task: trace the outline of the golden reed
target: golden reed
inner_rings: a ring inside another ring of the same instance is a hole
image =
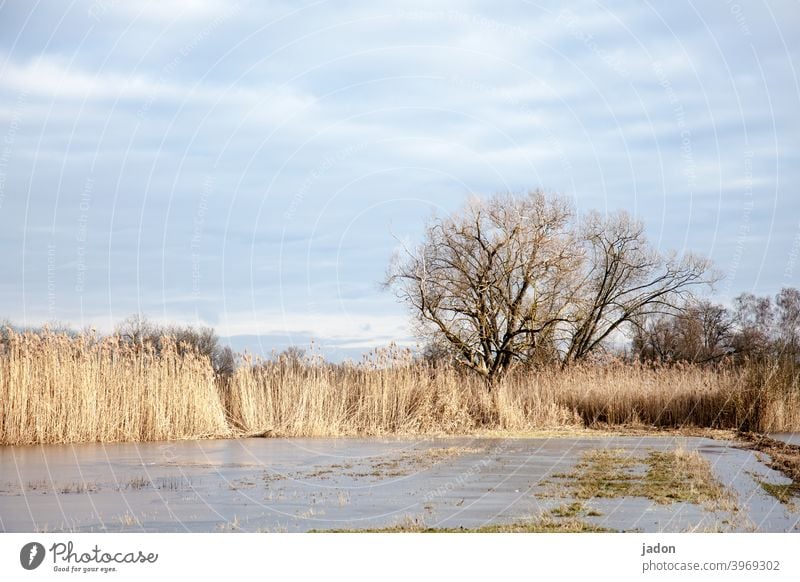
[[[329,364],[318,358],[283,357],[263,362],[246,357],[231,378],[217,378],[208,359],[165,338],[160,350],[125,343],[116,338],[73,337],[47,332],[40,334],[7,332],[0,349],[0,444],[174,440],[264,434],[279,436],[422,435],[467,433],[485,429],[520,431],[569,426],[616,425],[735,428],[764,431],[800,430],[800,396],[796,374],[755,367],[650,366],[613,361],[510,375],[490,392],[480,380],[451,365],[436,365],[413,359],[402,349],[381,350],[359,364]]]
[[[230,431],[218,394],[213,371],[208,361],[193,354],[180,355],[173,342],[166,341],[163,350],[157,355],[151,347],[122,344],[117,338],[96,339],[87,336],[71,337],[46,332],[42,334],[7,332],[0,358],[0,444],[15,444],[165,440],[228,435]]]

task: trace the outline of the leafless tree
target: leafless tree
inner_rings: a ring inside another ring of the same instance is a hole
[[[449,364],[453,362],[453,356],[451,347],[446,343],[437,338],[434,338],[426,343],[423,347],[420,354],[421,359],[428,364],[433,366]]]
[[[786,352],[795,355],[800,347],[800,290],[794,288],[788,287],[782,289],[776,297],[777,315],[777,325],[782,349]]]
[[[163,349],[165,339],[170,338],[175,342],[179,353],[183,353],[187,350],[195,351],[201,355],[208,357],[216,373],[220,375],[231,375],[235,369],[236,364],[235,355],[231,348],[220,346],[218,337],[214,329],[210,327],[196,327],[189,325],[163,325],[150,322],[145,316],[135,314],[128,317],[115,328],[115,333],[122,341],[140,346],[150,345],[157,353]]]
[[[715,304],[708,301],[700,301],[695,305],[688,308],[681,318],[688,323],[691,335],[685,334],[692,338],[692,342],[685,342],[691,351],[685,350],[692,361],[699,362],[715,361],[732,352],[732,337],[733,321],[730,313],[724,306]]]
[[[736,330],[733,341],[733,345],[737,354],[744,357],[757,356],[762,356],[771,350],[774,338],[775,313],[770,296],[759,297],[751,293],[742,293],[734,299],[733,311]]]
[[[665,362],[683,361],[698,363],[716,362],[732,352],[732,318],[730,313],[725,307],[702,300],[683,307],[675,313],[666,313],[646,316],[637,320],[632,346],[634,354],[641,360],[653,360]]]
[[[220,351],[219,343],[219,339],[213,328],[207,327],[196,327],[189,325],[173,325],[158,328],[159,339],[162,337],[170,337],[176,341],[179,351],[183,352],[186,348],[208,357],[213,361]]]
[[[422,336],[439,345],[446,345],[457,359],[486,378],[490,386],[518,362],[562,361],[563,365],[585,358],[626,324],[653,313],[678,312],[696,287],[710,283],[713,278],[708,260],[692,255],[660,255],[646,240],[643,224],[622,211],[606,217],[592,211],[579,225],[567,200],[537,191],[522,197],[499,195],[487,200],[474,199],[459,213],[447,219],[435,219],[429,224],[422,244],[395,257],[386,281],[411,308]]]
[[[565,199],[537,191],[524,196],[498,195],[488,200],[473,199],[462,211],[449,218],[433,220],[427,228],[423,244],[395,256],[386,281],[411,308],[421,336],[445,342],[458,360],[484,377],[489,387],[517,362],[526,360],[537,353],[540,340],[551,337],[553,328],[567,320],[582,257],[571,228],[572,209]]]
[[[212,364],[219,377],[228,378],[232,376],[236,370],[237,363],[236,360],[236,354],[230,346],[224,346],[216,352],[214,357],[212,359]]]
[[[152,342],[157,339],[159,332],[157,326],[149,321],[146,317],[140,314],[133,314],[118,324],[115,329],[115,334],[121,338],[125,342],[141,346],[145,343]]]
[[[599,346],[624,324],[652,313],[675,312],[690,299],[695,288],[710,284],[714,278],[709,260],[690,254],[678,256],[674,253],[664,257],[648,243],[642,222],[634,219],[626,212],[620,211],[605,217],[597,212],[589,212],[581,226],[581,238],[586,248],[585,274],[577,289],[573,317],[569,327],[568,349],[564,358],[564,365],[583,358]]]
[[[634,356],[641,361],[656,361],[665,362],[674,360],[674,355],[677,351],[679,341],[673,324],[674,314],[650,314],[635,317],[632,342],[631,348]]]

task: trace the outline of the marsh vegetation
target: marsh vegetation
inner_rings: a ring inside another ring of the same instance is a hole
[[[7,444],[173,440],[251,435],[308,436],[465,434],[483,430],[524,431],[558,427],[639,425],[666,428],[708,427],[752,431],[797,431],[800,427],[800,394],[795,363],[764,360],[709,365],[615,360],[510,372],[488,392],[482,379],[451,362],[417,358],[404,349],[385,350],[359,363],[334,364],[315,357],[278,357],[263,362],[245,357],[229,376],[216,374],[209,357],[164,337],[158,346],[126,343],[116,336],[103,338],[48,332],[16,332],[7,330],[0,355],[0,442]]]
[[[800,291],[786,287],[773,298],[741,294],[730,309],[699,298],[697,291],[716,280],[710,262],[695,256],[658,252],[647,240],[642,223],[621,211],[604,216],[592,211],[580,219],[565,199],[535,191],[525,196],[506,195],[472,201],[450,217],[432,220],[419,247],[407,248],[392,265],[386,282],[408,304],[420,338],[428,342],[420,352],[390,347],[366,354],[361,362],[334,363],[294,347],[267,360],[236,354],[221,345],[212,328],[153,325],[139,315],[131,317],[105,338],[91,331],[3,328],[0,334],[0,444],[169,440],[243,436],[304,436],[465,434],[484,430],[527,431],[556,427],[637,426],[682,429],[697,427],[763,432],[800,430]]]

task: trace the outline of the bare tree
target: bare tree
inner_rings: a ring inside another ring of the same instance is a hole
[[[694,288],[713,282],[709,261],[691,254],[661,256],[647,241],[642,223],[621,212],[605,217],[592,211],[577,227],[571,207],[565,199],[537,191],[521,198],[502,194],[485,201],[474,199],[459,213],[448,219],[434,219],[427,229],[423,244],[395,258],[386,281],[411,308],[422,336],[438,345],[446,345],[457,359],[486,378],[490,386],[515,364],[559,360],[564,365],[587,357],[624,325],[656,313],[677,313],[693,295]]]
[[[148,342],[154,342],[157,340],[159,333],[158,327],[150,322],[146,317],[140,314],[133,314],[117,325],[115,329],[115,334],[120,337],[123,341],[140,346]]]
[[[572,320],[568,327],[568,346],[564,359],[564,365],[583,358],[597,348],[624,324],[652,313],[676,311],[691,298],[693,288],[712,283],[711,265],[708,260],[689,254],[680,257],[673,253],[664,257],[647,242],[642,221],[635,220],[626,212],[620,211],[605,217],[597,212],[590,212],[581,225],[580,236],[586,248],[585,274],[577,289]]]
[[[717,361],[732,352],[732,318],[730,313],[725,307],[702,300],[683,307],[677,312],[652,315],[637,319],[633,342],[633,351],[641,360],[654,360],[666,362],[681,361],[700,363]]]
[[[158,329],[159,340],[163,337],[170,337],[177,342],[179,352],[183,353],[187,349],[191,350],[208,357],[213,361],[220,352],[219,339],[213,328],[207,327],[194,327],[190,325],[173,325],[159,328]]]
[[[573,214],[567,200],[537,191],[522,197],[499,195],[487,200],[474,199],[459,213],[447,219],[434,219],[426,230],[424,242],[416,249],[407,249],[393,261],[386,281],[411,308],[423,337],[445,342],[458,360],[484,377],[489,387],[517,362],[526,360],[537,353],[540,339],[550,338],[553,328],[567,319],[582,255],[570,227]]]
[[[428,364],[435,366],[453,363],[453,356],[451,347],[446,343],[436,339],[432,340],[427,342],[423,347],[420,354],[421,359]]]
[[[691,361],[700,362],[705,362],[717,360],[732,352],[732,337],[733,321],[730,313],[724,306],[715,304],[708,301],[701,301],[692,306],[682,314],[681,319],[687,322],[692,332],[691,353]]]
[[[774,338],[774,331],[775,313],[771,299],[767,296],[760,297],[750,293],[742,293],[734,299],[734,321],[736,329],[734,336],[733,343],[736,353],[742,356],[762,356],[769,352]]]
[[[235,373],[237,364],[236,361],[236,354],[230,346],[225,346],[219,349],[212,360],[212,364],[218,376],[225,378],[229,378]]]
[[[785,345],[795,348],[800,341],[800,290],[790,287],[786,287],[781,290],[776,297],[778,328],[782,341]]]
[[[189,325],[164,325],[152,323],[145,316],[134,314],[122,321],[115,329],[116,335],[125,342],[140,346],[151,346],[157,353],[164,349],[166,338],[171,338],[176,344],[178,352],[182,354],[187,351],[193,351],[203,356],[208,357],[216,373],[220,375],[231,375],[235,369],[236,364],[234,352],[228,347],[220,346],[218,337],[214,329],[210,327],[196,327]]]
[[[642,361],[659,361],[663,362],[675,360],[674,356],[677,352],[679,340],[673,324],[674,316],[670,314],[649,314],[634,317],[635,322],[632,341],[632,351],[636,358]]]

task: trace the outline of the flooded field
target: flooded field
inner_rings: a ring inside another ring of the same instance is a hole
[[[313,530],[355,530],[394,527],[475,529],[486,525],[568,520],[614,531],[749,531],[788,532],[800,530],[799,504],[793,495],[775,495],[787,491],[788,479],[765,465],[760,454],[725,441],[678,437],[582,437],[521,439],[453,438],[414,440],[350,439],[253,439],[131,444],[91,444],[0,448],[0,530],[7,532],[38,531],[193,531],[299,532]]]

